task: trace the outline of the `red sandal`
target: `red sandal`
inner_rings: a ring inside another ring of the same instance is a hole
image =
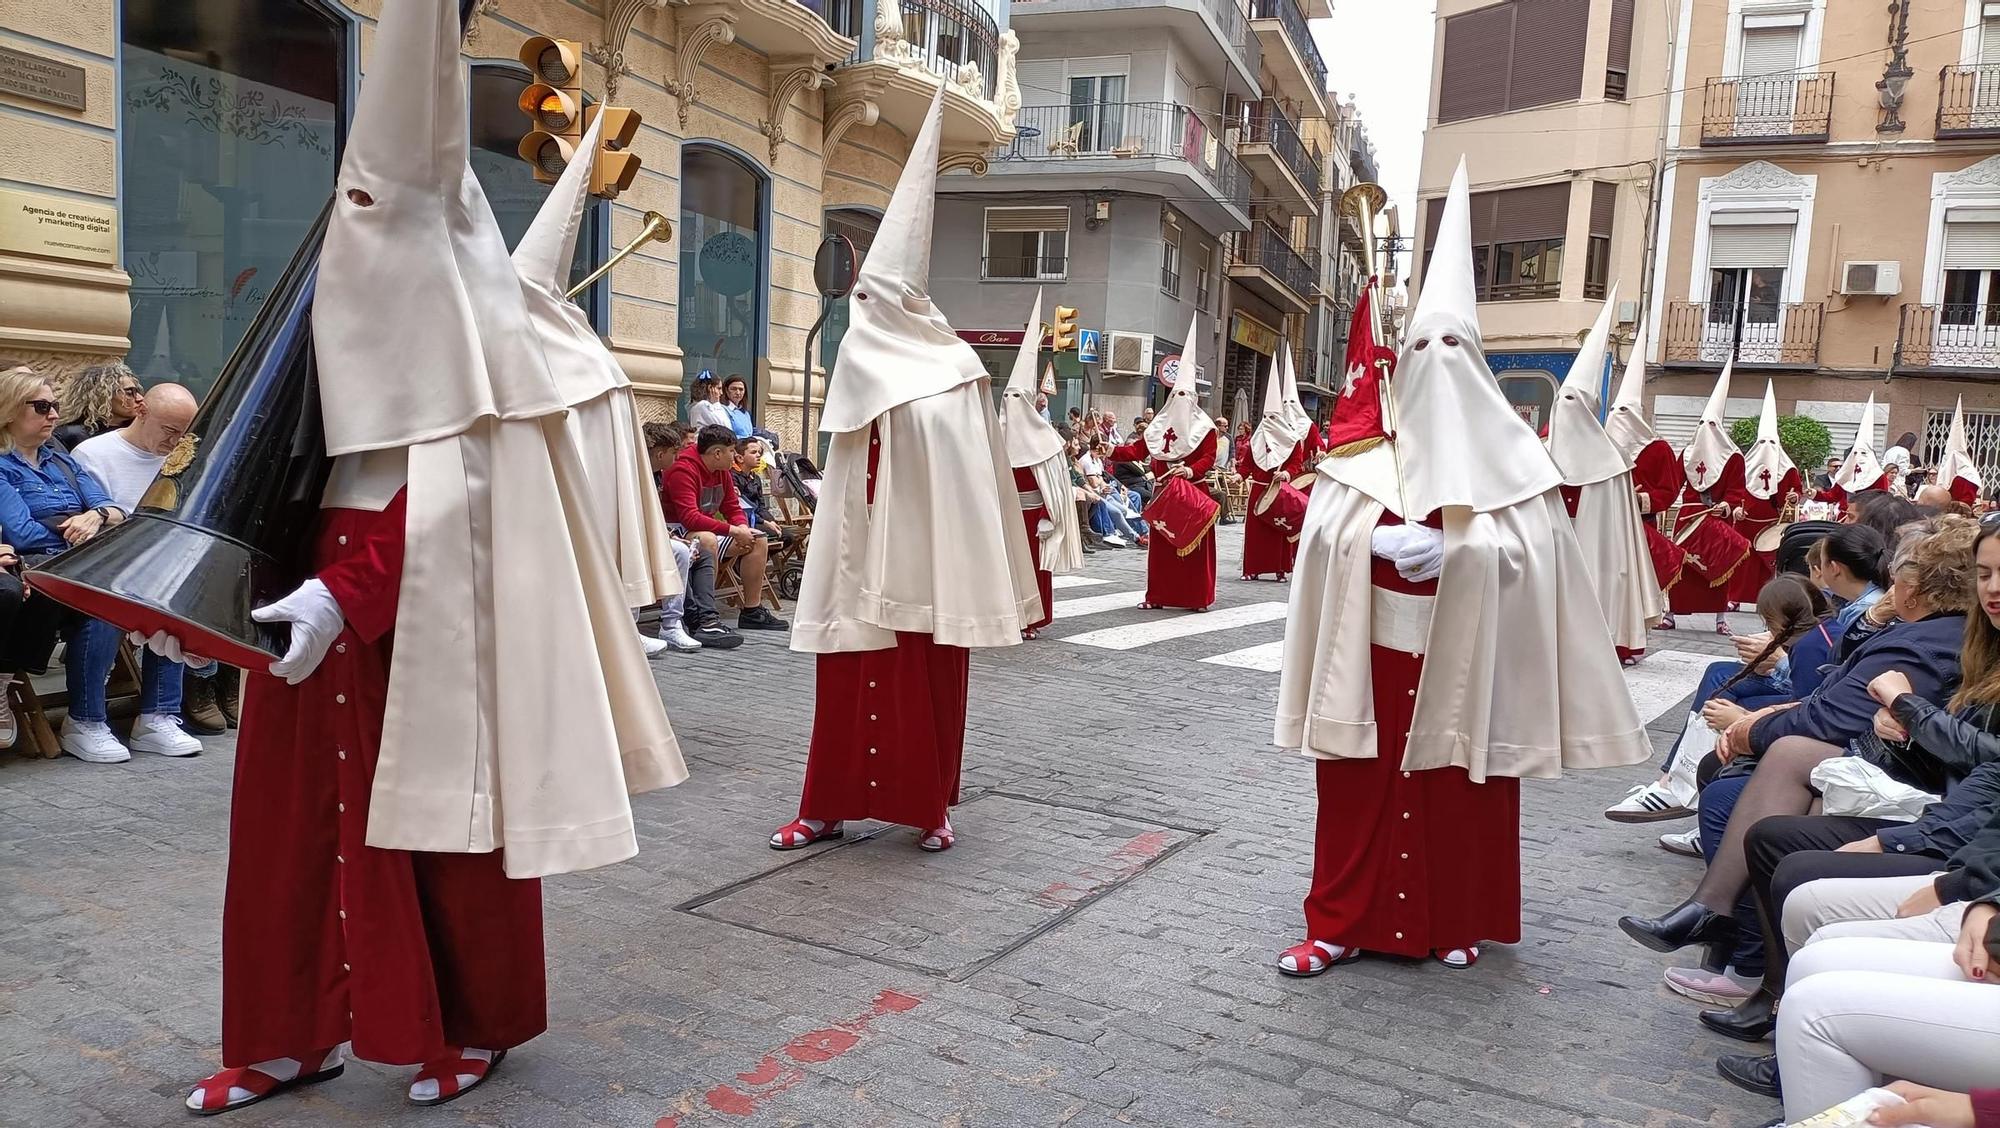
[[[1464,970],[1473,967],[1478,961],[1481,949],[1475,945],[1459,948],[1434,950],[1432,955],[1439,963],[1454,970]]]
[[[955,834],[952,828],[948,825],[930,831],[920,836],[918,844],[921,849],[930,852],[941,852],[951,849],[955,842]]]
[[[1277,961],[1277,969],[1287,977],[1308,978],[1322,974],[1333,967],[1359,958],[1362,953],[1359,949],[1335,944],[1327,941],[1315,941],[1307,940],[1282,952]],[[1289,968],[1284,961],[1289,958],[1292,964]]]
[[[490,1060],[464,1057],[463,1050],[456,1050],[450,1056],[424,1066],[412,1080],[412,1091],[408,1097],[410,1104],[427,1107],[447,1103],[470,1092],[486,1081],[505,1058],[507,1050],[496,1051]],[[437,1086],[437,1096],[428,1098],[418,1097],[414,1092],[415,1084],[432,1080]],[[471,1078],[467,1082],[460,1078]]]
[[[186,1100],[188,1111],[199,1116],[213,1116],[252,1105],[292,1089],[331,1080],[344,1073],[344,1060],[327,1067],[325,1063],[337,1051],[329,1049],[318,1055],[319,1069],[309,1072],[302,1067],[300,1073],[289,1081],[281,1080],[251,1067],[235,1067],[222,1070],[197,1083]],[[239,1090],[250,1095],[231,1101],[231,1092]]]
[[[824,841],[843,839],[844,835],[843,824],[837,821],[825,824],[819,831],[815,831],[802,819],[796,819],[773,832],[769,844],[773,850],[786,851],[800,849]]]

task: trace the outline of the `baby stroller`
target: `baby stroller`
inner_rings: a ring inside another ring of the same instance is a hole
[[[773,492],[772,528],[779,533],[779,540],[773,544],[769,570],[773,584],[782,600],[796,601],[802,585],[805,558],[822,475],[812,461],[801,454],[780,451],[776,453],[777,478]]]
[[[803,454],[778,452],[777,462],[786,495],[798,500],[808,514],[815,510],[822,475],[813,462]]]

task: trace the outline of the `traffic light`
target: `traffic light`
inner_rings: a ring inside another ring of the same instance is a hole
[[[1058,305],[1054,310],[1054,322],[1052,328],[1053,350],[1057,352],[1071,351],[1077,348],[1078,340],[1078,312],[1076,308]]]
[[[615,198],[632,184],[641,166],[640,156],[628,150],[638,131],[642,118],[637,111],[622,107],[591,105],[585,109],[585,131],[601,116],[603,122],[600,146],[594,158],[589,189],[592,195],[608,199]]]
[[[537,181],[554,184],[560,177],[580,141],[585,125],[580,46],[575,42],[534,35],[523,44],[518,57],[534,76],[519,98],[518,106],[531,120],[530,130],[521,140],[517,153],[532,165]]]

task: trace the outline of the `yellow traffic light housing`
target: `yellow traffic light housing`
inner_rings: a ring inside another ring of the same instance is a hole
[[[642,164],[640,157],[628,149],[638,132],[642,118],[637,111],[623,107],[592,105],[585,110],[585,130],[601,117],[603,121],[600,145],[593,162],[589,191],[593,195],[608,199],[614,198],[631,186]]]
[[[525,41],[517,56],[534,77],[519,97],[518,106],[530,119],[530,129],[520,142],[518,154],[532,165],[538,182],[553,183],[560,177],[579,143],[585,127],[585,101],[582,85],[581,53],[577,42],[534,36]]]
[[[1053,350],[1059,352],[1076,350],[1078,343],[1078,311],[1075,307],[1057,306],[1054,310],[1054,320],[1052,328]]]

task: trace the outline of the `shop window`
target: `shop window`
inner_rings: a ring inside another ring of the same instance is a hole
[[[723,381],[739,375],[748,383],[753,404],[759,396],[757,362],[761,354],[767,242],[764,217],[768,186],[762,174],[736,155],[724,149],[688,143],[682,152],[681,219],[675,238],[680,248],[679,345],[682,352],[688,390],[704,371]]]
[[[348,107],[351,19],[331,6],[309,0],[125,0],[122,15],[120,120],[123,262],[132,279],[131,364],[148,383],[175,379],[202,395],[209,389],[330,197]]]

